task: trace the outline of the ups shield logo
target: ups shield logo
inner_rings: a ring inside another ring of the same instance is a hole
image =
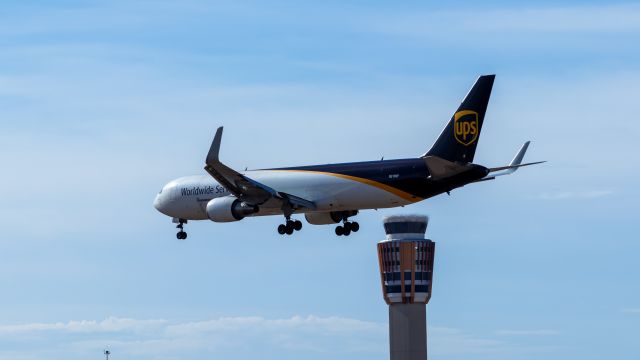
[[[465,146],[468,146],[472,144],[477,140],[479,131],[478,113],[470,110],[463,110],[455,113],[454,116],[454,136],[457,142]]]

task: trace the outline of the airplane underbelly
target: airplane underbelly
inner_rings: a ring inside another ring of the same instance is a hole
[[[368,209],[392,207],[405,205],[412,203],[400,197],[385,190],[380,189],[370,185],[357,183],[342,191],[337,194],[338,201],[342,208],[341,210],[361,209]]]
[[[332,211],[394,207],[413,203],[388,190],[372,184],[327,173],[299,171],[251,171],[251,177],[260,182],[275,189],[309,200],[315,203],[317,207],[316,211]]]

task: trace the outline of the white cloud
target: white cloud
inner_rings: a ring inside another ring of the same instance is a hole
[[[61,338],[65,340],[58,346],[72,350],[77,353],[92,353],[108,345],[122,353],[142,355],[176,354],[186,352],[216,352],[244,348],[249,343],[261,348],[320,353],[333,352],[362,353],[381,352],[385,350],[386,324],[333,316],[323,317],[310,315],[275,319],[268,319],[260,316],[224,317],[209,320],[188,322],[172,322],[162,319],[139,320],[126,318],[110,317],[101,321],[91,320],[45,323],[32,323],[12,325],[0,325],[0,348],[11,351],[3,342],[11,340],[10,344],[27,340],[34,349],[41,347],[47,348],[46,338]],[[0,351],[0,360],[7,352]],[[38,344],[34,339],[40,339],[42,343]]]
[[[97,353],[106,346],[123,356],[154,359],[197,356],[246,351],[255,355],[272,351],[279,354],[300,352],[321,358],[336,354],[350,354],[366,358],[374,354],[384,355],[388,351],[387,324],[335,316],[324,317],[309,315],[273,319],[257,316],[222,317],[208,320],[184,322],[178,322],[161,319],[140,320],[127,318],[110,317],[101,321],[91,320],[45,323],[34,323],[14,325],[0,325],[0,359],[8,358],[19,349],[26,358],[31,354],[41,354],[46,351],[70,352],[79,356]],[[445,327],[429,326],[429,352],[437,356],[456,356],[462,354],[486,354],[505,353],[519,348],[518,344],[513,344],[503,339],[476,336],[459,329]],[[521,331],[498,331],[498,335],[546,334],[551,330]],[[19,348],[19,343],[25,343],[24,348]],[[54,342],[56,350],[51,350]]]
[[[34,323],[11,325],[0,325],[0,334],[9,335],[16,335],[30,332],[53,331],[67,332],[88,333],[117,332],[141,332],[156,329],[164,325],[166,321],[161,319],[139,320],[124,318],[110,317],[101,321],[89,320],[49,323]]]
[[[266,319],[262,317],[226,317],[210,320],[172,325],[167,327],[167,333],[171,335],[177,335],[182,336],[197,333],[201,333],[221,331],[230,331],[249,328],[259,331],[268,331],[280,329],[286,329],[319,330],[325,332],[335,333],[354,332],[378,332],[385,329],[381,324],[346,318],[336,317],[328,317],[324,318],[310,315],[306,317],[296,316],[284,319]]]
[[[631,314],[640,314],[640,308],[625,308],[621,309],[621,312]]]
[[[495,331],[496,335],[503,336],[546,336],[557,335],[560,333],[556,330],[544,329],[524,330],[520,329],[518,330],[501,330]]]
[[[413,36],[430,36],[436,33],[441,34],[441,29],[446,28],[453,32],[486,31],[499,32],[508,31],[541,32],[628,32],[640,30],[640,6],[633,4],[628,5],[572,6],[565,6],[528,8],[518,7],[502,9],[475,9],[464,11],[454,11],[450,10],[414,12],[410,14],[386,14],[386,21],[373,22],[380,31],[393,34]],[[454,28],[449,24],[455,24]]]
[[[469,334],[460,329],[445,327],[430,327],[428,336],[429,340],[429,353],[438,356],[457,354],[471,354],[490,353],[503,352],[511,347],[505,341],[484,337],[478,337]]]

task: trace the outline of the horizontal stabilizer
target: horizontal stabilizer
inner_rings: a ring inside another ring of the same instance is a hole
[[[518,168],[542,163],[547,162],[545,161],[534,162],[528,163],[522,163],[522,161],[528,148],[530,144],[530,141],[526,141],[522,146],[508,166],[489,168],[490,175],[488,177],[494,178],[498,176],[508,175],[514,173]]]
[[[544,163],[547,161],[537,161],[539,162],[534,162],[516,165],[512,165],[500,167],[492,168],[489,169],[490,173],[493,172],[504,170],[510,171],[511,173],[516,171],[518,168],[533,165]],[[495,175],[491,175],[494,176],[498,176],[496,173]]]

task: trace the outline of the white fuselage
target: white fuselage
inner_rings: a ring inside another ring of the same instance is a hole
[[[399,194],[379,186],[347,177],[329,173],[309,171],[271,170],[256,170],[242,173],[258,182],[280,191],[312,201],[316,206],[315,212],[324,212],[384,208],[402,206],[422,199],[417,198],[411,198],[405,194]],[[233,196],[209,175],[195,175],[176,179],[164,186],[154,201],[154,207],[164,214],[176,218],[190,220],[202,220],[207,219],[206,206],[209,201],[218,197]],[[276,201],[269,200],[260,207],[260,211],[252,216],[276,215],[284,213]]]

